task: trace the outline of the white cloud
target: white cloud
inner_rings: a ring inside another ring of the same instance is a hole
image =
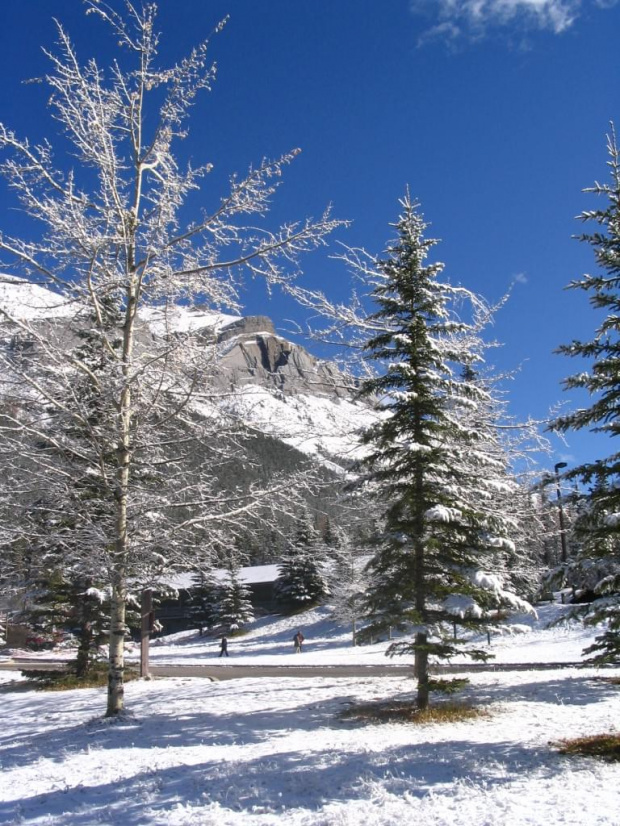
[[[523,272],[520,272],[515,275],[513,280],[515,283],[526,284],[527,284],[529,279],[528,278],[527,274]]]
[[[572,454],[563,453],[559,455],[559,459],[566,462],[570,467],[570,465],[574,465],[576,461],[575,456]]]
[[[414,14],[433,18],[436,22],[420,37],[420,42],[425,42],[431,39],[442,39],[454,42],[463,37],[478,39],[483,37],[492,29],[517,27],[521,30],[546,30],[558,35],[571,27],[579,15],[583,2],[593,2],[601,8],[613,6],[618,0],[410,0],[410,8]]]

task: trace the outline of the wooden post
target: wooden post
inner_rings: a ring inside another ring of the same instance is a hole
[[[149,662],[149,650],[150,636],[153,629],[154,618],[152,592],[150,589],[144,589],[141,594],[141,645],[140,668],[140,677],[150,679]]]

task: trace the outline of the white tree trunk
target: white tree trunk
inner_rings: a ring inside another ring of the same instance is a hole
[[[124,707],[124,644],[126,632],[126,599],[127,595],[124,570],[119,569],[115,572],[112,590],[109,655],[108,690],[108,698],[106,716],[114,716],[120,713]]]
[[[120,400],[118,462],[116,500],[116,527],[114,569],[112,573],[113,591],[110,637],[108,701],[106,716],[114,716],[124,709],[124,644],[126,633],[126,602],[127,596],[126,565],[130,552],[128,533],[128,502],[130,486],[132,403],[130,384],[130,368],[132,360],[134,341],[134,325],[136,301],[134,284],[132,283],[126,314],[123,345],[123,371],[124,383]],[[129,266],[133,265],[133,242],[129,246]]]

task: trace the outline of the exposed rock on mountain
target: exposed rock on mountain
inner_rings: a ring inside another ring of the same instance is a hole
[[[201,308],[178,307],[145,309],[141,314],[135,353],[149,352],[156,343],[161,353],[182,351],[185,337],[205,348],[207,373],[199,375],[195,393],[184,412],[216,424],[207,438],[194,440],[184,453],[185,471],[190,477],[194,468],[212,467],[210,481],[216,495],[269,485],[272,479],[312,467],[314,483],[301,494],[310,510],[338,520],[340,484],[359,448],[357,435],[376,415],[370,406],[355,399],[354,387],[332,364],[318,359],[301,346],[278,335],[270,319],[264,316],[236,317]],[[72,351],[85,340],[78,334],[84,320],[75,321],[78,306],[45,289],[14,278],[0,275],[0,348],[4,369],[0,368],[0,417],[5,409],[15,416],[36,392],[19,378],[47,361],[47,378],[62,374],[68,364],[62,353]],[[269,514],[269,536],[265,535],[263,523],[249,521],[247,546],[253,560],[276,560],[281,549],[278,537],[290,528],[290,517],[285,506],[278,515]],[[221,417],[224,432],[233,433],[230,452],[220,438],[217,423]],[[179,385],[184,388],[186,362],[180,358]],[[174,438],[164,449],[175,455]],[[239,426],[230,428],[230,417]],[[278,494],[286,502],[287,492]]]
[[[269,317],[261,315],[238,318],[226,324],[222,328],[217,339],[221,342],[227,341],[241,335],[264,334],[275,336],[276,334],[272,321]]]
[[[338,398],[351,397],[351,386],[337,370],[327,362],[317,360],[303,348],[277,335],[270,319],[264,316],[250,316],[233,321],[221,330],[217,339],[223,346],[220,353],[218,373],[224,381],[240,388],[250,384],[273,388],[286,394],[297,395],[302,394],[334,396]]]
[[[252,429],[320,460],[322,464],[335,470],[350,462],[358,450],[357,433],[375,417],[371,407],[354,399],[354,386],[332,364],[316,358],[302,347],[278,335],[271,320],[265,316],[231,316],[204,309],[177,306],[172,308],[155,308],[142,312],[143,326],[138,340],[148,337],[170,338],[187,335],[203,338],[206,346],[217,344],[217,362],[213,381],[217,390],[224,390],[217,404]],[[39,332],[65,338],[65,345],[71,337],[69,320],[76,308],[50,291],[9,276],[0,276],[0,308],[6,309],[13,318],[26,320]],[[15,348],[15,331],[5,338],[5,346]]]

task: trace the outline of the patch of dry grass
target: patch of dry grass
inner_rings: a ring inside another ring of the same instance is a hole
[[[620,677],[596,677],[595,679],[599,681],[608,683],[612,685],[619,686],[620,686]]]
[[[429,681],[429,691],[448,695],[456,693],[462,690],[469,685],[470,681],[468,678],[452,678],[448,680],[439,678],[431,678]]]
[[[591,736],[571,739],[565,739],[554,744],[562,754],[570,755],[595,757],[610,762],[620,762],[620,733],[606,733]]]
[[[372,723],[407,722],[417,724],[432,724],[452,723],[481,718],[490,716],[484,709],[466,704],[458,703],[440,703],[422,710],[418,708],[414,700],[405,700],[401,701],[391,700],[357,705],[351,707],[340,714],[341,719],[365,723]]]
[[[73,673],[64,671],[51,672],[47,671],[43,672],[33,671],[22,672],[23,676],[32,681],[33,685],[37,690],[46,691],[63,691],[76,689],[104,687],[108,685],[108,669],[107,664],[98,664],[92,667],[88,675],[80,678]],[[138,678],[139,674],[137,669],[125,667],[124,682],[128,682]]]

